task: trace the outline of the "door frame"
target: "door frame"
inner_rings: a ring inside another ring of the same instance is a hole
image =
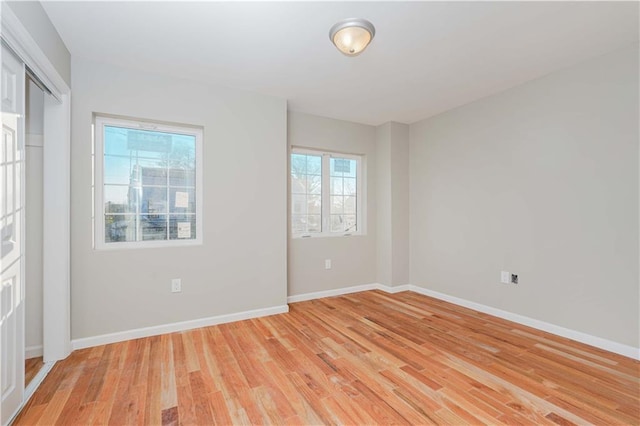
[[[52,362],[66,358],[71,353],[70,288],[70,102],[71,90],[46,55],[10,8],[3,4],[0,13],[0,35],[2,39],[44,84],[51,91],[51,96],[45,96],[44,124],[43,175],[44,192],[43,207],[45,212],[43,224],[43,356],[45,362]]]

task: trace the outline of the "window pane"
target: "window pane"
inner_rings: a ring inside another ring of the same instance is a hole
[[[346,196],[348,197],[344,197],[344,212],[347,214],[351,214],[355,215],[356,213],[356,197],[354,196]]]
[[[104,160],[104,184],[129,184],[131,179],[132,161],[130,158],[105,155]]]
[[[330,211],[331,214],[339,214],[344,212],[344,197],[342,196],[331,196],[331,200]]]
[[[343,227],[343,216],[341,215],[333,215],[332,213],[330,223],[330,228],[331,232],[342,232],[344,228]]]
[[[196,206],[195,189],[187,188],[170,188],[170,213],[196,213]]]
[[[117,155],[166,161],[168,154],[171,150],[172,134],[154,131],[134,129],[112,126],[105,126],[104,131],[104,153],[107,155]]]
[[[307,198],[307,213],[309,214],[320,215],[321,213],[321,196],[319,195],[309,195]]]
[[[196,237],[195,231],[196,231],[196,215],[170,215],[170,239],[174,240],[175,239],[179,240],[182,239],[195,239]]]
[[[167,176],[168,172],[166,168],[157,165],[148,160],[139,160],[135,166],[133,171],[137,173],[137,177],[140,181],[142,185],[158,185],[167,186]]]
[[[357,223],[356,216],[354,215],[345,215],[344,218],[344,231],[347,232],[356,232],[357,230]]]
[[[344,175],[344,177],[349,177],[356,178],[357,174],[357,161],[355,160],[349,159],[347,160],[343,160],[345,161],[343,169]],[[348,165],[347,167],[347,163],[348,161]]]
[[[184,187],[195,187],[195,170],[191,169],[177,168],[169,168],[169,183],[171,186]]]
[[[302,233],[306,232],[307,225],[305,224],[307,223],[306,216],[300,215],[292,215],[291,217],[291,221],[292,233]]]
[[[163,213],[158,215],[140,215],[140,225],[142,236],[142,240],[167,240],[167,216]]]
[[[307,215],[307,220],[308,232],[312,233],[316,233],[321,232],[321,216],[319,215],[309,215],[308,217]]]
[[[142,198],[140,204],[140,213],[147,214],[163,214],[167,212],[167,197],[166,188],[154,187],[142,187]]]
[[[292,197],[292,204],[291,206],[292,210],[292,214],[307,214],[307,196],[304,194],[293,194]]]
[[[343,178],[339,177],[337,178],[335,177],[331,177],[331,186],[330,193],[334,195],[342,195],[343,193]]]
[[[336,158],[332,157],[330,160],[329,167],[331,171],[331,176],[351,176],[351,172],[355,169],[355,160],[349,160],[345,158]]]
[[[135,215],[105,215],[105,242],[117,242],[136,241],[136,219]]]
[[[300,176],[294,175],[292,172],[291,183],[291,192],[294,194],[298,194],[302,193],[303,194],[307,193],[307,179],[305,175]]]
[[[312,175],[321,175],[322,169],[322,156],[316,155],[307,155],[307,174]]]
[[[186,135],[172,134],[172,140],[170,152],[168,158],[168,168],[190,170],[195,170],[195,137],[191,135]]]
[[[357,189],[356,179],[354,178],[344,178],[343,184],[344,186],[344,194],[347,195],[356,195]]]
[[[128,186],[105,185],[103,197],[104,199],[104,209],[105,213],[135,213],[135,203],[130,203],[130,196],[129,192],[131,188]],[[131,190],[135,192],[135,188]]]
[[[322,177],[320,176],[310,175],[308,176],[307,177],[307,189],[308,193],[313,194],[321,194],[322,184]]]
[[[298,154],[291,154],[291,176],[301,176],[306,175],[306,155]]]

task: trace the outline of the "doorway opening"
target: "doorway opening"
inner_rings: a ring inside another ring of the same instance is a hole
[[[25,281],[25,388],[29,385],[45,365],[43,361],[43,209],[43,164],[44,120],[44,99],[46,95],[38,83],[27,74],[25,89],[25,142],[26,160],[25,187],[26,191],[25,210],[26,230],[25,253],[26,272]]]

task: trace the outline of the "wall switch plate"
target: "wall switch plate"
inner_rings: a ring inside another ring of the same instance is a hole
[[[511,277],[510,282],[513,284],[518,284],[518,275],[516,274],[511,274]]]
[[[171,292],[174,293],[181,292],[181,279],[177,278],[179,279],[172,279],[171,282]]]
[[[331,259],[326,259],[325,262],[325,269],[327,269],[327,270],[332,268],[331,261]]]
[[[511,274],[507,271],[501,271],[501,283],[508,284],[511,282]]]

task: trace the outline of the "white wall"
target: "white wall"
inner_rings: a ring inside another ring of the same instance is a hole
[[[74,58],[72,84],[74,94],[72,106],[72,211],[72,335],[75,339],[157,325],[285,305],[287,288],[287,173],[286,100],[127,70]],[[195,247],[97,251],[92,248],[91,199],[91,121],[95,112],[204,126],[204,223],[204,245]],[[182,278],[182,293],[170,294],[171,278]]]
[[[635,347],[640,347],[638,186],[638,52],[637,47],[606,55],[412,125],[411,130],[411,283],[426,288]],[[519,273],[520,285],[506,285],[499,282],[501,269]]]
[[[343,237],[289,238],[289,244],[288,295],[292,296],[376,282],[376,178],[375,127],[295,112],[289,112],[288,131],[289,146],[303,147],[328,150],[338,152],[364,155],[365,162],[364,173],[366,184],[366,235],[358,235]],[[332,269],[325,270],[325,259],[332,259]]]
[[[25,125],[26,147],[26,189],[26,208],[25,212],[26,228],[26,235],[25,262],[26,267],[25,294],[25,343],[27,350],[27,357],[38,356],[42,355],[43,329],[43,195],[43,135],[44,113],[44,93],[34,83],[27,79],[26,89],[26,121]]]
[[[7,1],[2,3],[9,6],[10,8],[44,53],[60,75],[69,87],[71,82],[71,57],[69,52],[39,1]]]

